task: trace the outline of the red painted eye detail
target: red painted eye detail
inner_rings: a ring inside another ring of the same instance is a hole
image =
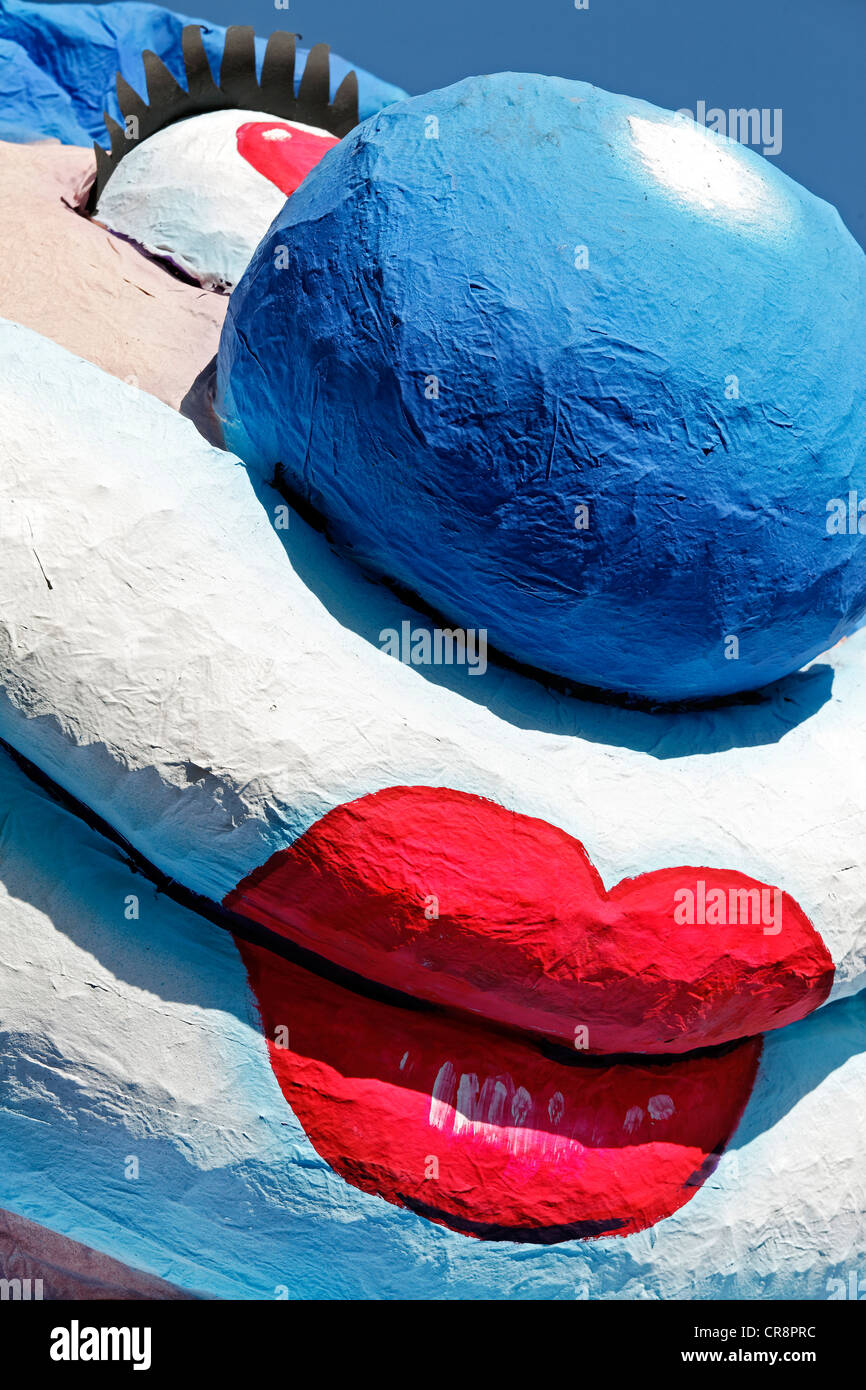
[[[347,1182],[468,1236],[548,1244],[564,1240],[626,1234],[646,1228],[685,1205],[712,1172],[750,1096],[761,1050],[761,1039],[748,1039],[722,1051],[672,1059],[566,1063],[549,1059],[531,1043],[463,1019],[414,1010],[362,997],[260,948],[238,941],[260,1011],[274,1072],[283,1093],[316,1150]]]
[[[327,150],[338,143],[337,138],[326,134],[321,135],[300,129],[286,122],[247,122],[239,127],[237,133],[238,152],[259,172],[288,196],[294,192],[307,174],[321,159]]]
[[[801,908],[789,895],[739,872],[699,867],[666,868],[621,882],[607,892],[580,842],[544,821],[513,813],[480,797],[440,788],[396,787],[338,807],[248,877],[226,899],[226,905],[359,975],[447,1008],[456,1009],[594,1053],[681,1053],[760,1033],[799,1020],[827,998],[834,972],[832,958]]]

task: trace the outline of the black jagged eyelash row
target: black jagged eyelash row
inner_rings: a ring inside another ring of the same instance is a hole
[[[260,79],[257,74],[254,28],[247,26],[231,26],[227,30],[218,84],[214,79],[199,25],[189,25],[182,30],[182,51],[188,89],[182,88],[158,55],[148,49],[143,55],[148,98],[146,102],[118,72],[116,79],[118,103],[127,126],[121,126],[106,112],[105,121],[111,140],[110,150],[94,144],[97,166],[96,178],[91,188],[86,211],[93,212],[105,186],[125,154],[162,129],[178,121],[217,110],[245,109],[318,127],[341,138],[359,123],[357,76],[353,70],[344,79],[331,102],[329,45],[320,43],[310,50],[296,96],[295,87],[296,34],[278,30],[268,38]]]

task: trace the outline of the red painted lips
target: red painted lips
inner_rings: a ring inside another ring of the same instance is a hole
[[[482,798],[445,789],[397,787],[339,806],[242,882],[226,900],[228,906],[367,978],[425,1000],[598,1053],[624,1052],[679,1053],[763,1032],[801,1018],[825,1000],[832,982],[834,965],[818,933],[792,898],[740,873],[707,868],[673,867],[624,881],[607,893],[580,842],[545,822],[510,812]]]
[[[467,1021],[366,999],[255,947],[238,942],[261,1013],[273,1069],[285,1097],[317,1152],[349,1183],[460,1232],[478,1237],[540,1243],[635,1232],[669,1215],[691,1198],[714,1168],[750,1094],[761,1048],[758,1038],[709,1055],[609,1063],[552,1061],[530,1042]]]
[[[792,898],[741,874],[712,869],[666,869],[605,889],[579,842],[544,822],[508,812],[492,802],[446,789],[392,788],[335,809],[227,895],[226,905],[368,979],[428,1002],[417,1008],[367,998],[251,945],[238,942],[258,1001],[278,1082],[317,1151],[350,1183],[469,1235],[540,1242],[634,1232],[668,1216],[692,1196],[713,1168],[749,1097],[762,1045],[753,1035],[803,1016],[827,997],[834,966],[819,936]],[[591,1058],[575,1044],[596,1053],[681,1053],[676,1056]],[[535,1033],[569,1044],[569,1052],[532,1040]]]

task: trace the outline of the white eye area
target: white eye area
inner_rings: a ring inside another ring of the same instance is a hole
[[[285,203],[287,195],[238,151],[238,130],[247,123],[275,125],[275,118],[264,113],[234,109],[203,114],[168,126],[131,149],[119,163],[100,196],[95,212],[96,219],[152,254],[168,260],[208,288],[232,289],[240,280],[258,244]],[[292,140],[291,131],[279,127],[262,131],[262,139],[274,141]],[[294,131],[330,139],[326,132],[294,122]]]
[[[760,170],[751,166],[743,148],[682,117],[662,121],[630,116],[628,120],[633,142],[645,166],[656,180],[678,198],[708,212],[770,226],[787,219],[787,211],[780,196]]]

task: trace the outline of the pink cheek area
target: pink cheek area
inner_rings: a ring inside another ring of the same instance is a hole
[[[237,133],[238,152],[261,174],[268,179],[288,197],[295,191],[309,171],[318,163],[329,148],[339,143],[335,136],[314,134],[301,130],[285,122],[247,122],[239,127]]]
[[[637,1232],[672,1214],[692,1197],[714,1169],[751,1093],[761,1050],[761,1039],[751,1039],[724,1050],[675,1059],[558,1060],[522,1039],[437,1012],[416,1010],[364,997],[257,947],[237,940],[261,1014],[274,1072],[283,1094],[319,1155],[350,1184],[465,1235],[543,1244]]]
[[[581,843],[546,822],[515,813],[482,798],[443,788],[394,787],[337,807],[246,879],[226,898],[227,906],[375,983],[573,1047],[578,1024],[587,1030],[582,1046],[591,1053],[682,1053],[752,1036],[800,1019],[826,999],[833,977],[833,960],[804,912],[789,895],[736,871],[683,866],[650,872],[606,890]],[[715,902],[725,907],[722,921],[711,909]]]

